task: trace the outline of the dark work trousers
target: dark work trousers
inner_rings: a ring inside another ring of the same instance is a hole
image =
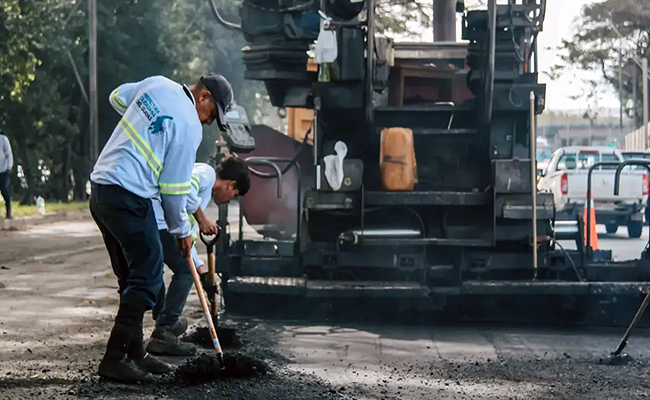
[[[143,302],[148,310],[152,309],[156,303],[158,294],[163,284],[163,251],[151,200],[142,198],[118,186],[110,185],[99,185],[93,183],[90,201],[90,209],[92,216],[102,233],[105,244],[110,256],[112,268],[118,280],[119,291],[121,298],[128,297],[136,297]]]
[[[158,295],[158,300],[153,312],[153,316],[157,326],[172,326],[177,323],[182,313],[186,303],[187,298],[193,285],[193,278],[187,262],[184,258],[175,238],[168,230],[160,230],[160,237],[163,248],[164,262],[171,270],[173,274],[167,293],[164,284],[162,285]]]
[[[6,217],[9,218],[12,216],[11,201],[11,194],[9,188],[9,172],[0,173],[0,193],[4,199],[6,208]]]

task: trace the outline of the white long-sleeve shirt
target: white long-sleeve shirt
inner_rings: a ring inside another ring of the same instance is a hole
[[[143,198],[161,198],[165,218],[171,234],[178,238],[189,237],[191,232],[186,209],[187,196],[191,191],[191,177],[197,151],[202,139],[202,127],[195,108],[195,101],[190,91],[185,87],[167,78],[160,76],[153,76],[136,83],[127,83],[120,86],[111,93],[110,103],[122,117],[100,155],[91,174],[91,181],[98,184],[117,185]]]
[[[200,208],[205,211],[211,200],[212,189],[216,180],[216,172],[214,168],[208,164],[204,163],[196,163],[193,168],[191,190],[187,197],[186,210],[188,214],[193,214]],[[164,215],[163,208],[160,199],[154,198],[152,202],[159,230],[167,230],[168,228]],[[192,233],[195,234],[198,232],[198,224],[192,224]]]
[[[195,213],[200,207],[204,212],[212,199],[211,193],[216,180],[216,172],[214,168],[208,164],[204,163],[196,163],[193,168],[191,193],[187,197],[186,211],[190,214]],[[154,212],[159,230],[164,230],[168,229],[160,199],[154,198],[152,201]],[[192,257],[197,268],[203,266],[204,262],[199,258],[195,245],[193,245],[191,251]],[[191,229],[192,235],[198,235],[199,226],[192,217]]]
[[[12,149],[10,143],[8,139],[4,134],[0,134],[0,173],[3,173],[11,171],[13,167],[13,158]]]

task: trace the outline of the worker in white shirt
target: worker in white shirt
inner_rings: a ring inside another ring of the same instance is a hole
[[[164,286],[160,289],[157,306],[152,310],[156,325],[146,351],[152,354],[174,356],[187,356],[195,354],[196,348],[193,344],[179,341],[177,337],[184,333],[187,328],[187,321],[181,317],[187,299],[193,284],[193,279],[186,260],[182,256],[167,228],[159,201],[153,201],[164,254],[164,263],[174,272],[167,293]],[[222,160],[216,169],[206,163],[196,163],[193,170],[191,192],[188,198],[186,211],[195,217],[191,217],[192,233],[196,239],[199,231],[209,234],[218,234],[217,224],[208,218],[204,212],[212,199],[217,204],[226,204],[236,196],[244,196],[250,188],[250,177],[247,165],[240,158],[230,157]],[[192,247],[192,257],[200,275],[204,289],[209,290],[207,268],[198,256],[196,247]]]
[[[4,132],[0,131],[0,193],[5,201],[6,215],[7,220],[12,218],[11,194],[9,187],[9,180],[13,165],[13,155],[10,143]]]
[[[119,287],[120,305],[98,373],[102,377],[129,383],[153,381],[152,373],[159,374],[171,371],[171,367],[147,353],[144,345],[142,328],[144,313],[155,306],[158,293],[163,283],[163,252],[151,198],[160,198],[170,234],[175,237],[184,256],[189,256],[194,242],[186,211],[186,200],[191,191],[191,178],[197,150],[202,140],[202,125],[216,121],[223,130],[223,117],[233,105],[233,93],[230,84],[221,75],[212,75],[202,78],[189,88],[161,76],[150,77],[139,82],[123,84],[111,92],[110,103],[122,117],[102,151],[91,174],[92,190],[90,200],[90,211],[102,234]]]

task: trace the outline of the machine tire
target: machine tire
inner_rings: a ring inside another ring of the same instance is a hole
[[[605,225],[606,229],[606,232],[609,234],[614,234],[616,233],[618,229],[618,225],[616,224],[607,224]]]
[[[643,230],[643,222],[641,221],[630,221],[627,226],[628,232],[628,236],[631,238],[640,238],[642,234]]]

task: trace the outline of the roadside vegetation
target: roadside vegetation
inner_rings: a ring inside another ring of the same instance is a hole
[[[88,209],[88,202],[77,201],[68,203],[56,202],[45,202],[45,213],[53,213],[77,211]],[[13,217],[33,216],[39,214],[38,208],[34,205],[12,204]],[[4,201],[0,201],[0,209],[4,209]]]

